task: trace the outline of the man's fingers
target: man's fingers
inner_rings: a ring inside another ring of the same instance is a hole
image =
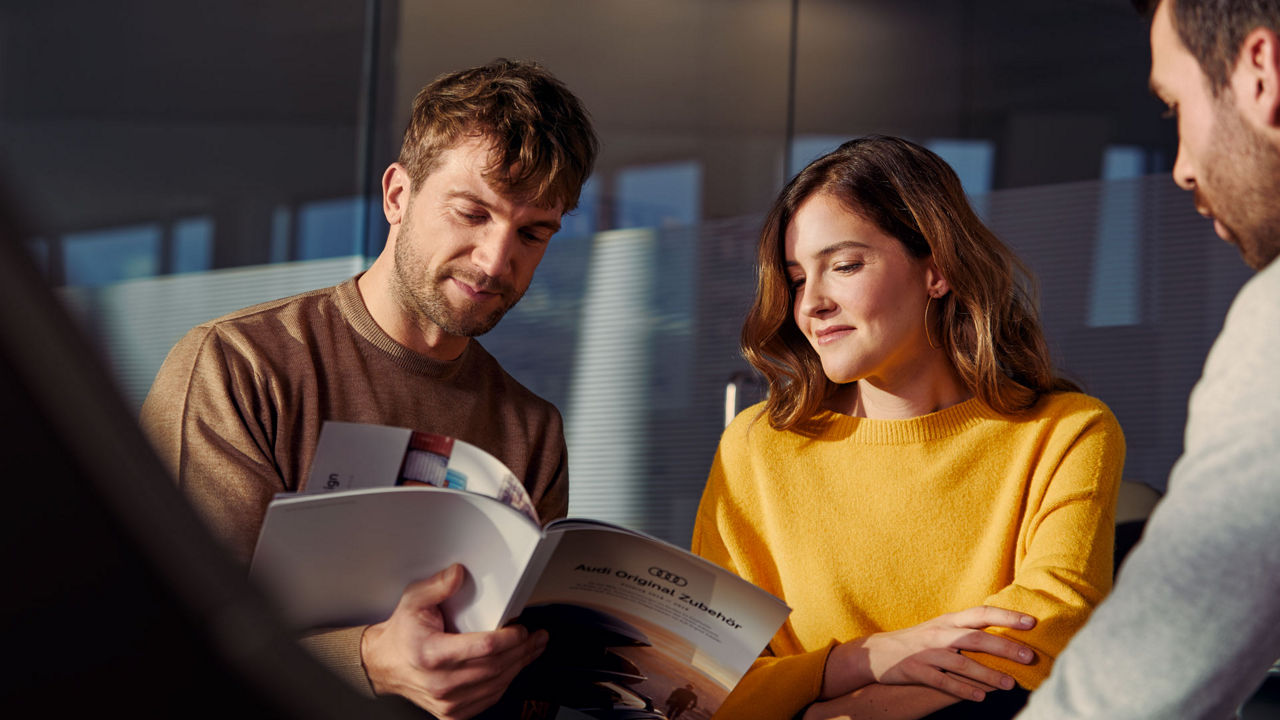
[[[542,630],[529,637],[528,641],[512,649],[503,655],[495,657],[483,665],[488,671],[497,671],[478,685],[483,689],[482,694],[493,697],[494,701],[503,694],[519,673],[545,650],[548,634]],[[483,660],[472,661],[478,664]]]
[[[474,656],[467,661],[468,666],[491,669],[492,674],[508,673],[513,676],[543,652],[547,644],[548,634],[544,629],[531,634],[519,626],[510,626],[503,631],[520,631],[523,635],[522,639],[511,645],[504,644],[493,652]]]
[[[422,648],[423,663],[425,667],[442,669],[466,665],[504,667],[530,651],[530,645],[536,642],[523,626],[512,625],[496,631],[461,633],[441,633],[433,636]]]
[[[465,569],[455,564],[428,578],[413,583],[406,588],[395,611],[388,620],[367,628],[361,639],[361,657],[375,692],[402,694],[440,718],[469,717],[497,702],[520,670],[545,648],[547,637],[545,630],[531,635],[525,627],[514,625],[491,632],[445,633],[439,605],[459,591],[465,579]]]
[[[992,606],[979,606],[954,613],[950,616],[953,623],[958,626],[976,629],[991,627],[1005,627],[1015,629],[1031,629],[1036,623],[1036,619],[1026,614]]]
[[[438,714],[442,712],[449,717],[469,717],[491,706],[500,699],[520,671],[546,648],[547,636],[546,631],[539,631],[522,642],[499,653],[473,657],[467,660],[453,663],[448,670],[448,689],[438,692],[431,698]],[[475,643],[465,647],[476,648]]]

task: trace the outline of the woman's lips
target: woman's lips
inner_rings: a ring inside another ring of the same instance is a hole
[[[817,344],[827,344],[838,340],[853,332],[855,328],[851,326],[834,326],[823,328],[815,332],[815,336]]]

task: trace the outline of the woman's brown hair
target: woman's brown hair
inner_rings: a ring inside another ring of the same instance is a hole
[[[1079,388],[1055,374],[1033,299],[1033,278],[1025,266],[980,220],[969,205],[957,175],[940,157],[919,145],[894,137],[871,136],[852,140],[806,167],[783,189],[765,221],[757,252],[757,290],[740,337],[745,358],[769,381],[766,415],[774,428],[793,429],[814,415],[835,386],[824,375],[818,356],[796,325],[792,310],[794,295],[785,270],[784,233],[802,204],[814,195],[827,194],[899,241],[917,259],[931,258],[951,289],[939,302],[938,323],[929,336],[938,340],[967,388],[986,405],[1003,414],[1014,415],[1033,407],[1043,394]]]

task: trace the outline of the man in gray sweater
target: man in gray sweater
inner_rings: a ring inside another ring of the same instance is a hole
[[[1259,271],[1238,293],[1191,397],[1184,452],[1171,473],[1168,493],[1148,522],[1144,536],[1123,567],[1114,590],[1056,662],[1049,680],[1037,690],[1020,718],[1227,719],[1256,688],[1280,653],[1280,376],[1280,263],[1273,262],[1280,250],[1280,0],[1152,0],[1141,9],[1153,14],[1150,35],[1152,53],[1151,88],[1177,118],[1180,143],[1173,174],[1180,187],[1193,192],[1197,209],[1212,220],[1218,235],[1237,246],[1247,263]]]

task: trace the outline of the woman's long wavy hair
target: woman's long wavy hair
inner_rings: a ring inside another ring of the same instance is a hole
[[[938,301],[939,311],[930,336],[943,347],[960,378],[973,395],[1001,414],[1014,415],[1033,407],[1044,393],[1079,389],[1054,372],[1033,298],[1034,280],[1027,269],[972,211],[956,173],[936,154],[914,143],[894,137],[872,136],[852,140],[806,167],[784,188],[765,221],[757,252],[757,290],[740,337],[745,358],[769,381],[766,414],[772,427],[792,430],[813,416],[837,386],[826,378],[818,356],[793,319],[794,294],[786,272],[784,239],[788,226],[803,203],[817,194],[828,194],[900,242],[914,259],[932,258],[951,290]]]

